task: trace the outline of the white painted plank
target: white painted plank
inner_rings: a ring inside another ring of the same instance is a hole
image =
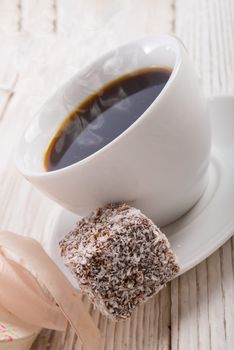
[[[175,350],[210,349],[210,326],[209,313],[208,290],[207,265],[207,260],[171,283],[171,349]]]
[[[0,34],[0,45],[1,49],[0,62],[0,121],[2,121],[6,112],[8,106],[15,93],[17,83],[19,79],[20,63],[18,52],[19,44],[18,46],[19,40],[19,35],[15,34],[7,35]]]
[[[178,307],[174,308],[175,327],[172,328],[172,349],[210,349],[214,350],[223,349],[232,349],[234,342],[232,331],[234,327],[233,306],[234,291],[233,286],[233,267],[231,251],[231,239],[225,246],[188,274],[190,282],[188,283],[184,280],[186,275],[181,277],[178,282],[173,282],[173,300],[177,301]],[[175,10],[176,14],[175,30],[177,35],[181,37],[188,49],[190,55],[201,78],[202,85],[206,93],[211,95],[222,94],[234,94],[233,80],[234,68],[234,20],[233,1],[229,0],[220,1],[216,0],[176,0]],[[190,311],[191,305],[195,303],[195,299],[197,304],[197,311],[195,315]],[[190,314],[187,322],[182,322],[186,311]]]
[[[182,38],[195,64],[197,71],[199,71],[205,91],[209,94],[234,94],[234,4],[232,0],[188,0],[176,0],[176,24],[175,28],[176,34]]]
[[[3,119],[5,111],[7,107],[7,105],[11,95],[11,91],[3,89],[0,88],[0,122]]]
[[[1,0],[0,3],[0,34],[6,34],[18,32],[20,29],[20,15],[21,17],[20,11],[21,13],[20,6],[20,0]]]
[[[180,279],[178,278],[171,282],[171,349],[176,350],[180,349],[179,348],[179,335],[180,331],[179,327],[180,319],[179,321],[180,315],[179,302],[181,301],[179,300],[180,294]]]
[[[22,19],[21,24],[22,31],[38,35],[50,33],[56,31],[56,25],[57,27],[56,18],[56,0],[21,0],[21,11]]]
[[[234,324],[234,287],[233,278],[234,274],[233,267],[233,253],[232,249],[233,247],[232,242],[233,238],[223,246],[220,251],[221,268],[222,284],[222,294],[224,310],[224,324],[225,336],[227,347],[234,344],[234,334],[233,330]]]
[[[170,286],[167,286],[164,290],[159,293],[155,298],[155,302],[156,302],[151,314],[152,319],[150,319],[150,325],[154,319],[153,328],[151,328],[150,341],[149,349],[155,349],[155,344],[157,344],[157,349],[164,350],[170,349],[171,339],[171,330],[170,332],[171,324],[171,304],[167,301],[170,300]],[[156,326],[157,328],[157,333],[156,330]]]
[[[197,291],[197,315],[198,337],[198,349],[210,349],[211,346],[210,341],[210,328],[209,309],[208,286],[208,281],[207,260],[198,265],[196,269]]]
[[[11,86],[5,87],[3,83],[2,85],[3,87],[0,86],[0,121],[3,120],[5,114],[8,106],[15,93],[15,91],[16,85],[19,77],[16,73],[15,78],[12,82]]]
[[[143,1],[139,0],[124,0],[114,1],[104,0],[100,1],[86,0],[67,0],[66,2],[62,0],[58,0],[57,4],[58,24],[58,32],[75,37],[78,42],[86,43],[86,45],[98,45],[100,50],[104,50],[130,40],[146,34],[161,33],[170,31],[172,26],[173,16],[172,0],[147,0]],[[78,51],[80,46],[78,45]]]
[[[171,302],[172,300],[171,309],[171,329],[172,333],[171,344],[171,349],[176,350],[180,349],[185,350],[210,349],[210,328],[209,311],[208,290],[207,267],[207,262],[205,261],[196,268],[193,269],[171,283]]]
[[[198,347],[198,334],[197,311],[197,299],[196,276],[196,270],[192,269],[190,272],[186,273],[180,277],[179,286],[179,291],[180,295],[178,308],[179,314],[178,321],[178,325],[176,326],[179,330],[179,334],[177,334],[176,345],[176,349],[187,349],[196,350]]]
[[[218,251],[208,258],[208,302],[210,326],[209,333],[210,331],[210,341],[211,349],[218,350],[224,347],[228,348],[232,344],[227,344],[227,340],[225,336],[225,323],[224,304],[222,286],[221,266],[220,261],[220,251]]]

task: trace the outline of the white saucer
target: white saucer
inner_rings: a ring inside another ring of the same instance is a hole
[[[206,258],[231,237],[234,232],[234,97],[218,97],[209,100],[209,107],[211,118],[213,137],[213,143],[211,161],[209,172],[209,183],[203,196],[197,204],[185,215],[177,221],[161,229],[167,236],[175,253],[176,253],[181,270],[181,274],[193,267]],[[78,218],[77,215],[62,209],[56,221],[49,245],[49,254],[55,262],[69,279],[76,288],[77,286],[76,282],[63,263],[58,251],[58,242],[74,225]]]

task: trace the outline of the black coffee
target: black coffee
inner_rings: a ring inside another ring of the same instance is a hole
[[[44,164],[47,171],[51,171],[65,167],[77,162],[85,158],[99,150],[116,138],[135,122],[152,103],[162,90],[170,77],[171,70],[167,68],[145,68],[120,77],[104,86],[98,91],[89,97],[79,105],[75,111],[70,114],[62,124],[51,141],[46,152]]]

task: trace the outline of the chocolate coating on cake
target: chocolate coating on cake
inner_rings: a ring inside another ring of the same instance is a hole
[[[135,307],[148,299],[158,291],[180,271],[175,256],[165,235],[159,230],[155,224],[138,210],[125,204],[111,204],[94,212],[78,221],[75,228],[64,237],[60,244],[60,251],[64,262],[78,282],[80,289],[87,294],[100,311],[109,317],[116,320],[129,317]]]

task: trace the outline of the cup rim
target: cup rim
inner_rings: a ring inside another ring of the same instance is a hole
[[[92,60],[88,65],[86,65],[73,76],[60,86],[43,104],[38,111],[29,121],[23,131],[17,143],[15,155],[15,163],[20,172],[26,177],[34,178],[43,177],[51,177],[65,173],[76,168],[84,166],[98,156],[107,151],[115,144],[121,141],[122,138],[127,136],[127,134],[140,125],[144,120],[146,113],[159,104],[162,99],[174,81],[182,62],[182,50],[186,49],[182,41],[175,34],[162,34],[160,35],[146,35],[134,40],[131,40],[108,51]],[[93,66],[99,61],[105,60],[109,55],[118,50],[122,50],[132,45],[142,45],[145,41],[155,39],[156,42],[161,40],[164,47],[168,46],[175,52],[175,63],[169,78],[166,84],[160,93],[146,110],[142,114],[138,119],[119,135],[105,146],[83,159],[65,167],[50,171],[37,171],[29,170],[23,165],[21,159],[20,145],[24,135],[30,126],[40,115],[40,111],[46,104],[50,103],[51,99],[68,84],[85,70]]]

